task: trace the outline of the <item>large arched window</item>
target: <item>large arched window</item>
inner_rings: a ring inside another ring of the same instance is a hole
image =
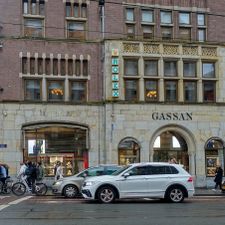
[[[119,143],[118,150],[118,157],[119,165],[126,165],[130,163],[135,163],[140,162],[140,147],[138,143],[135,139],[131,138],[125,138]]]
[[[155,140],[153,148],[154,152],[153,159],[153,161],[158,162],[168,162],[171,158],[175,158],[178,163],[184,165],[185,170],[189,170],[189,161],[187,144],[183,137],[178,133],[174,131],[168,131],[161,133]]]
[[[87,127],[78,126],[71,124],[56,123],[48,124],[37,124],[25,126],[22,128],[23,132],[24,147],[23,148],[24,157],[24,161],[28,160],[33,162],[37,162],[41,161],[44,167],[46,176],[54,176],[54,168],[57,161],[61,162],[63,166],[63,175],[66,176],[72,175],[77,172],[83,169],[88,167],[88,146],[87,142],[88,138],[88,131]]]
[[[206,176],[215,176],[216,166],[219,165],[223,168],[223,170],[225,169],[224,166],[224,145],[223,141],[219,138],[213,137],[208,140],[205,145],[206,166]]]

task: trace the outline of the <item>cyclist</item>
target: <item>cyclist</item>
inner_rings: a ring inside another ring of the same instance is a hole
[[[36,168],[35,164],[30,161],[27,163],[27,167],[25,171],[25,175],[27,176],[26,180],[27,179],[28,186],[32,189],[33,184],[35,183],[36,177]]]
[[[6,180],[8,175],[7,174],[7,169],[5,165],[4,164],[0,164],[0,180],[3,184],[4,185],[5,184],[5,180]]]

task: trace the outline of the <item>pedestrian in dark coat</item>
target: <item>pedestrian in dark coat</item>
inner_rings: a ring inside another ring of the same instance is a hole
[[[212,190],[216,190],[219,185],[221,191],[222,188],[222,184],[223,176],[223,168],[222,170],[221,166],[217,166],[216,171],[214,182],[215,182],[215,189]]]

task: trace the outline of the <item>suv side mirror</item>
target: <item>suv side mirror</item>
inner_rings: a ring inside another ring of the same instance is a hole
[[[126,178],[130,176],[130,173],[127,173],[123,174],[123,177]]]

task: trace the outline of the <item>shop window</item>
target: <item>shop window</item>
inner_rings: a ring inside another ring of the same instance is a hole
[[[60,101],[64,100],[64,82],[62,81],[48,81],[48,100],[51,101]]]
[[[214,177],[215,175],[216,168],[219,164],[223,169],[223,170],[225,169],[224,166],[224,144],[222,140],[218,138],[212,138],[208,140],[205,146],[206,165],[206,176],[209,176]]]
[[[81,21],[67,21],[67,36],[68,38],[81,39],[85,39],[85,27],[86,23]]]
[[[86,82],[78,81],[75,81],[71,82],[71,101],[75,102],[79,102],[86,101]]]
[[[196,62],[194,62],[184,61],[183,64],[183,76],[186,77],[196,77]]]
[[[25,100],[41,100],[41,80],[25,80]]]
[[[136,59],[124,59],[124,76],[138,76],[138,60]]]
[[[165,61],[164,64],[164,76],[167,77],[177,77],[177,62],[175,61]]]
[[[145,80],[145,100],[148,101],[157,101],[158,99],[158,82],[155,80]]]
[[[144,76],[158,76],[158,61],[156,60],[144,60]]]
[[[88,167],[87,136],[87,131],[88,130],[70,126],[68,127],[61,124],[58,126],[56,125],[46,124],[46,126],[42,124],[43,125],[37,125],[37,128],[25,130],[27,129],[25,127],[23,134],[25,135],[24,139],[25,143],[24,144],[25,148],[24,157],[24,161],[29,160],[35,162],[42,161],[45,171],[45,176],[54,176],[54,168],[58,160],[62,163],[63,171],[63,176],[69,176],[74,174]]]
[[[164,83],[165,85],[165,101],[170,102],[177,102],[177,81],[170,81],[166,80]]]
[[[202,77],[205,78],[215,78],[215,63],[207,62],[203,62],[202,65],[202,70],[203,72]]]
[[[215,102],[216,98],[216,87],[215,85],[216,83],[212,81],[203,81],[203,101],[206,102]]]
[[[132,163],[136,163],[140,162],[140,147],[138,143],[135,140],[128,138],[120,142],[118,148],[119,165],[126,165]]]
[[[155,139],[155,141],[153,147],[154,152],[153,157],[153,161],[156,162],[169,162],[171,158],[175,158],[177,162],[177,163],[182,164],[187,171],[189,170],[189,161],[187,144],[185,140],[179,133],[172,131],[167,131],[162,133]]]
[[[138,80],[132,80],[131,79],[123,81],[125,82],[125,100],[130,101],[137,101],[138,99]]]
[[[43,20],[41,19],[31,19],[25,18],[24,21],[24,35],[30,37],[43,37]]]
[[[184,101],[187,102],[196,102],[197,100],[197,85],[196,81],[184,81]]]

